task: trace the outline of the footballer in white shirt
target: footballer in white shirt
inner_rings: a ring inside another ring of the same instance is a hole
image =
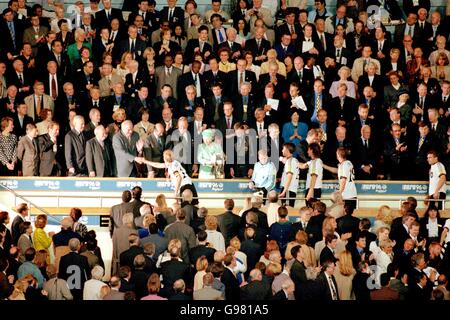
[[[430,199],[441,200],[445,200],[446,196],[446,171],[444,166],[439,160],[436,152],[432,150],[427,153],[427,159],[428,163],[431,167],[429,173],[429,187],[428,194]],[[436,201],[435,205],[438,209],[442,209],[443,205],[443,201]]]
[[[323,163],[320,157],[320,145],[317,143],[310,143],[308,147],[307,153],[311,160],[305,163],[299,163],[299,168],[304,169],[308,168],[305,189],[306,187],[305,196],[307,202],[312,198],[316,199],[320,199],[321,195],[322,182],[323,174]]]

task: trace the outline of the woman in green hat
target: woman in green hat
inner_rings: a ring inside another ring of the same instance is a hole
[[[208,129],[202,132],[203,143],[199,145],[198,149],[197,160],[200,165],[199,172],[199,179],[215,179],[214,167],[217,163],[217,158],[223,158],[223,153],[222,146],[214,141],[215,134],[215,130],[211,129]]]

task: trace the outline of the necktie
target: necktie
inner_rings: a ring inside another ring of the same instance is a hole
[[[364,145],[367,150],[368,148],[368,142],[365,138],[364,143]]]
[[[316,94],[316,115],[317,113],[321,108],[321,103],[320,94]]]
[[[231,129],[231,125],[230,118],[227,118],[227,129]]]
[[[41,98],[40,96],[37,96],[37,111],[36,109],[37,113],[36,116],[38,117],[41,111],[41,107],[42,103]]]
[[[94,101],[93,107],[98,108],[98,104],[97,101]]]
[[[61,64],[61,56],[59,55],[57,55],[57,63],[59,67]]]
[[[167,76],[170,77],[171,75],[171,73],[170,68],[167,68]]]
[[[173,8],[169,9],[169,21],[172,19],[173,15]]]
[[[160,151],[162,151],[163,147],[162,142],[160,137],[158,137],[157,141]]]
[[[408,25],[408,30],[407,34],[410,36],[412,36],[412,27]]]
[[[293,34],[295,33],[295,30],[293,25],[290,25],[290,33]]]
[[[382,51],[382,47],[383,45],[382,41],[379,41],[379,51]]]
[[[200,52],[203,52],[204,42],[203,41],[199,41],[199,46]]]
[[[366,67],[368,63],[367,59],[364,59],[363,66],[363,72],[365,72]]]
[[[320,40],[324,49],[325,51],[326,49],[326,44],[323,33],[322,33],[320,37]]]
[[[115,31],[112,31],[110,36],[110,40],[113,41],[114,41]]]
[[[261,41],[259,38],[257,41],[258,51],[260,49],[261,45]]]
[[[219,39],[219,43],[222,43],[224,40],[221,30],[218,30]]]
[[[194,77],[194,82],[196,86],[197,84],[197,74],[195,74]]]
[[[239,87],[241,86],[244,81],[243,72],[240,72]]]
[[[33,244],[32,238],[31,235],[28,235],[29,239],[31,244]]]
[[[443,99],[444,104],[447,100],[447,96],[444,96]]]
[[[302,81],[302,70],[301,70],[299,71],[298,72],[298,76],[301,83]]]
[[[424,22],[421,22],[420,24],[422,31],[424,28]]]
[[[15,33],[13,22],[8,22],[8,26],[10,31],[10,33],[13,43],[14,47],[15,50],[16,46],[16,42]]]
[[[339,48],[338,47],[336,55],[338,63],[340,63],[341,59],[340,55],[341,57],[341,49]]]
[[[109,9],[107,12],[107,17],[110,22],[111,20],[111,15]]]
[[[424,98],[422,97],[420,97],[420,101],[419,105],[422,109],[424,105]]]
[[[51,86],[51,94],[53,99],[55,100],[57,97],[57,87],[55,77],[56,76],[52,75]]]
[[[22,86],[24,83],[23,78],[21,73],[20,72],[18,76],[19,80],[19,81],[21,84]]]
[[[133,39],[131,43],[130,51],[133,53],[135,52],[135,39]]]
[[[424,142],[424,137],[422,136],[421,135],[418,146],[418,150],[419,152]]]
[[[331,276],[328,276],[328,278],[330,289],[332,296],[332,300],[338,300],[337,293],[333,282]]]
[[[395,142],[397,146],[400,142],[398,138],[395,138]]]
[[[432,126],[432,131],[436,131],[436,123],[433,123]]]

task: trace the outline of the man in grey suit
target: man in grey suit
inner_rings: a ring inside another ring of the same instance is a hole
[[[166,148],[166,138],[164,134],[164,127],[161,123],[157,123],[155,126],[153,131],[151,135],[149,135],[145,142],[144,147],[144,151],[145,159],[150,161],[159,163],[163,162],[163,153]],[[147,165],[149,174],[149,177],[164,177],[164,170],[155,168]]]
[[[115,228],[120,228],[123,224],[122,219],[125,214],[131,212],[133,208],[133,204],[130,202],[132,198],[131,192],[129,190],[125,190],[122,194],[122,203],[112,206],[110,210],[110,234],[112,238],[112,236]]]
[[[65,137],[65,153],[66,163],[68,170],[68,176],[87,176],[88,172],[86,164],[86,142],[84,130],[84,126],[85,124],[83,115],[76,115],[73,120],[74,128],[67,133]]]
[[[225,245],[228,246],[231,239],[238,234],[240,227],[240,217],[233,213],[234,205],[234,199],[226,199],[224,202],[226,212],[217,216],[218,221],[218,225],[223,236],[225,240]]]
[[[195,291],[193,293],[193,300],[224,300],[224,296],[222,292],[213,288],[214,277],[212,273],[208,272],[203,277],[203,288]]]
[[[58,144],[59,128],[60,130],[59,124],[53,121],[49,126],[48,133],[38,137],[38,141],[40,156],[39,173],[41,177],[48,176],[57,176],[61,175],[61,165],[57,161],[57,154],[60,147]]]
[[[124,84],[122,77],[116,74],[112,74],[112,72],[113,68],[111,64],[106,63],[101,67],[102,71],[102,77],[99,81],[100,96],[103,97],[108,97],[113,94],[113,89],[115,85],[119,83]]]
[[[181,257],[185,263],[189,263],[189,256],[188,254],[190,249],[196,246],[196,239],[195,234],[193,228],[189,226],[185,223],[186,213],[184,209],[179,208],[176,212],[176,221],[166,227],[164,231],[166,236],[169,241],[173,239],[179,239],[181,242]]]
[[[172,88],[173,92],[173,96],[177,99],[177,85],[178,77],[182,74],[181,70],[172,66],[173,62],[173,57],[170,55],[166,55],[164,59],[164,66],[157,67],[155,71],[157,92],[159,92],[164,84],[169,84]]]
[[[26,127],[26,135],[20,138],[18,145],[17,154],[18,159],[22,162],[22,172],[23,176],[38,176],[39,162],[39,153],[38,144],[36,139],[38,132],[35,124],[29,123]]]
[[[110,287],[111,289],[109,293],[103,297],[103,300],[124,300],[124,297],[125,293],[119,291],[120,285],[121,287],[121,282],[120,278],[116,276],[112,276],[110,282]]]
[[[143,151],[144,142],[140,138],[138,133],[133,130],[133,123],[129,120],[127,120],[122,123],[120,132],[116,133],[113,137],[113,149],[114,149],[117,166],[117,177],[136,177],[137,169],[133,163],[143,164],[144,158],[141,156],[137,156]]]
[[[49,30],[46,26],[40,26],[40,20],[38,15],[34,14],[33,14],[31,18],[31,26],[28,28],[24,30],[23,37],[23,42],[29,42],[32,47],[33,52],[33,56],[36,56],[38,52],[38,48],[39,44],[43,42]]]
[[[112,177],[116,176],[116,166],[114,152],[110,143],[109,139],[107,139],[108,136],[105,129],[102,125],[98,125],[94,130],[95,137],[89,140],[86,145],[86,161],[90,178],[91,177]]]

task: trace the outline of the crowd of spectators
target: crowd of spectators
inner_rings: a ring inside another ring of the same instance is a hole
[[[207,209],[192,204],[192,191],[183,191],[183,202],[168,206],[164,195],[159,195],[153,204],[141,200],[142,189],[135,186],[131,191],[124,190],[121,203],[112,207],[110,212],[112,244],[111,272],[107,272],[94,232],[81,223],[82,211],[76,207],[72,209],[69,216],[61,220],[61,232],[46,232],[47,216],[38,214],[33,225],[28,221],[28,204],[20,204],[16,210],[18,214],[10,225],[8,212],[0,212],[0,299],[23,300],[215,300],[239,301],[270,299],[308,301],[349,300],[365,301],[374,300],[399,300],[418,301],[450,299],[448,280],[450,273],[450,219],[442,219],[437,208],[431,204],[420,219],[416,210],[417,202],[412,196],[403,202],[399,213],[385,205],[380,207],[373,223],[369,219],[353,217],[353,206],[347,204],[335,208],[333,216],[322,201],[312,200],[298,210],[298,220],[289,219],[288,207],[278,205],[278,194],[274,191],[269,192],[269,202],[264,205],[262,198],[256,195],[251,198],[249,206],[242,209],[241,215],[236,214],[233,199],[224,200],[224,212],[218,215],[209,214]]]
[[[185,167],[189,176],[211,177],[212,155],[224,152],[227,156],[223,177],[250,178],[258,150],[265,148],[276,166],[284,143],[295,144],[294,156],[302,162],[308,160],[307,145],[316,141],[320,146],[320,157],[325,165],[336,167],[336,149],[345,146],[355,167],[356,179],[406,179],[425,180],[428,176],[427,152],[434,149],[447,169],[449,164],[449,134],[448,127],[450,83],[449,18],[438,11],[431,12],[430,1],[408,1],[400,8],[395,0],[384,3],[393,20],[404,18],[404,22],[393,26],[374,24],[366,9],[379,1],[337,1],[335,10],[328,7],[325,0],[314,1],[314,8],[308,8],[305,1],[281,1],[278,12],[277,1],[241,0],[227,12],[219,0],[212,0],[210,9],[203,14],[198,12],[195,1],[189,0],[181,7],[173,0],[168,0],[162,11],[157,11],[154,0],[125,1],[122,9],[112,8],[110,0],[75,3],[75,12],[67,17],[61,4],[27,6],[26,1],[10,0],[0,19],[0,29],[4,37],[0,45],[0,176],[16,176],[163,177],[165,172],[149,165],[145,161],[162,162],[163,151],[173,149],[177,160]],[[309,130],[317,130],[317,138],[307,140]],[[215,142],[201,148],[202,138]],[[131,11],[124,22],[122,10]],[[253,128],[254,140],[245,134]]]

